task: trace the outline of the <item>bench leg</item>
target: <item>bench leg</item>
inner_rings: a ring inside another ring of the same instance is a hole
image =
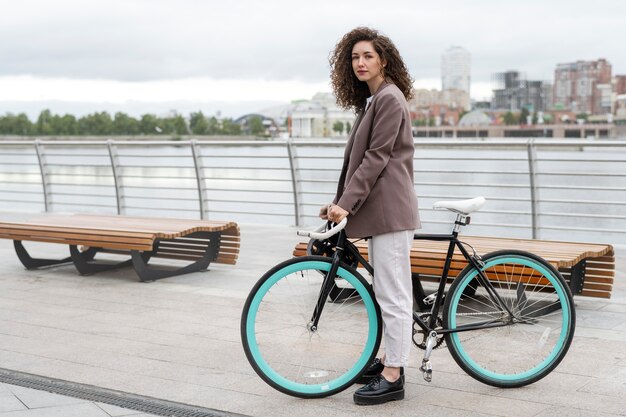
[[[426,296],[418,273],[412,273],[412,282],[413,294],[415,306],[417,311],[423,312],[430,311],[432,306],[425,304],[424,300]]]
[[[81,252],[75,245],[70,245],[70,258],[78,272],[82,275],[90,275],[96,273],[120,268],[130,266],[132,262],[130,259],[126,261],[115,263],[98,263],[92,260],[98,252],[102,249],[100,248],[91,247],[85,251]],[[144,256],[148,259],[152,252],[146,252]]]
[[[580,294],[582,291],[584,284],[585,275],[586,269],[586,260],[582,260],[571,268],[570,279],[570,288],[573,295]]]
[[[66,257],[68,258],[53,260],[55,259],[32,258],[21,242],[22,241],[14,240],[14,247],[17,255],[22,264],[27,268],[25,269],[31,270],[43,267],[62,264],[71,262],[71,257]]]
[[[220,233],[210,233],[210,240],[202,257],[198,260],[186,266],[176,269],[165,269],[148,266],[148,260],[144,257],[142,252],[134,250],[131,251],[131,257],[132,263],[137,274],[142,282],[148,282],[170,277],[203,270],[207,269],[210,263],[216,259],[219,252],[220,242]],[[158,252],[158,240],[155,244],[155,249],[152,253]]]

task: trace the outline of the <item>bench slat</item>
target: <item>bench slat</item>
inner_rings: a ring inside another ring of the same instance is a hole
[[[0,222],[0,238],[23,241],[33,241],[102,248],[104,252],[127,254],[132,250],[149,251],[153,249],[155,240],[159,239],[164,250],[174,250],[177,254],[196,259],[201,258],[209,241],[206,237],[187,236],[196,233],[219,233],[220,242],[216,262],[234,264],[238,256],[240,244],[240,231],[238,225],[232,222],[123,216],[92,214],[76,214],[74,215],[43,215],[25,222]],[[159,250],[154,256],[163,257]]]
[[[615,261],[613,247],[609,245],[551,241],[465,236],[461,236],[459,240],[471,246],[481,255],[506,248],[528,251],[545,259],[561,272],[569,283],[572,267],[586,259],[584,287],[580,295],[609,298],[615,273]],[[411,250],[411,272],[420,274],[420,279],[426,281],[439,281],[444,264],[449,242],[437,241],[415,240]],[[459,251],[455,248],[448,279],[449,283],[468,264]],[[294,249],[293,256],[306,256],[307,242],[299,242]],[[353,242],[363,257],[367,259],[367,242],[363,240]]]

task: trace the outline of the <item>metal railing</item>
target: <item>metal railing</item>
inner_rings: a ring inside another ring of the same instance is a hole
[[[319,207],[334,198],[346,141],[320,140],[211,142],[199,141],[0,141],[0,211],[63,212],[91,211],[121,214],[232,220],[241,222],[307,225],[317,224]],[[527,140],[417,140],[414,165],[415,186],[419,199],[421,215],[426,231],[446,230],[450,223],[450,213],[429,209],[435,200],[468,198],[484,194],[489,204],[475,216],[471,232],[477,234],[618,243],[626,243],[626,141],[533,139]]]

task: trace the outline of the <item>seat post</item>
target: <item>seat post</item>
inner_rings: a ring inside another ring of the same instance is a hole
[[[454,225],[453,232],[458,234],[459,230],[460,232],[460,227],[469,224],[466,220],[470,217],[469,216],[459,213],[458,212],[454,223]]]

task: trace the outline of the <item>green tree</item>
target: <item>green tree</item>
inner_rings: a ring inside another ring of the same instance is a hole
[[[114,116],[113,121],[113,125],[112,127],[114,134],[121,135],[136,135],[140,133],[140,122],[136,119],[126,114],[121,112],[117,112]]]
[[[250,134],[253,135],[257,136],[261,136],[265,135],[265,127],[263,124],[262,118],[258,116],[252,116],[248,121],[248,125]]]
[[[35,133],[39,135],[48,135],[52,134],[52,128],[51,123],[52,115],[49,109],[46,109],[41,111],[38,117],[36,124],[36,128]]]
[[[150,135],[159,134],[163,132],[161,127],[159,125],[160,121],[155,115],[151,114],[143,114],[139,122],[139,127],[140,133],[146,135]]]
[[[524,108],[523,107],[519,116],[519,124],[524,125],[526,125],[528,117],[530,114],[529,110],[525,107]]]
[[[57,115],[52,115],[49,121],[49,123],[51,130],[51,134],[58,135],[75,135],[78,130],[76,117],[75,116],[67,114],[63,116]]]
[[[350,122],[346,122],[346,129],[345,127],[346,133],[348,133],[349,134],[351,130],[352,126],[351,126]]]
[[[338,134],[342,134],[344,130],[344,123],[340,121],[336,121],[333,125],[333,131],[337,132]]]
[[[200,110],[199,112],[192,112],[190,115],[189,124],[191,132],[196,135],[205,135],[209,134],[209,123],[207,119]]]
[[[105,112],[95,112],[97,113],[90,114],[83,117],[78,120],[78,131],[80,134],[93,135],[108,135],[113,133],[113,121],[109,113]]]
[[[517,116],[516,116],[511,112],[510,111],[505,113],[502,117],[502,119],[505,125],[513,125],[518,124],[519,120]]]
[[[221,127],[221,133],[225,135],[241,135],[241,126],[233,121],[232,119],[228,118],[222,120]]]
[[[207,133],[209,135],[217,135],[221,133],[221,127],[218,119],[214,116],[211,117],[207,119],[208,124]]]
[[[8,113],[4,116],[0,116],[0,134],[30,135],[35,133],[35,127],[29,119],[26,114],[22,113],[15,115]]]
[[[171,117],[161,118],[162,128],[165,133],[175,135],[184,135],[188,133],[187,126],[186,122],[183,116],[177,114]]]

